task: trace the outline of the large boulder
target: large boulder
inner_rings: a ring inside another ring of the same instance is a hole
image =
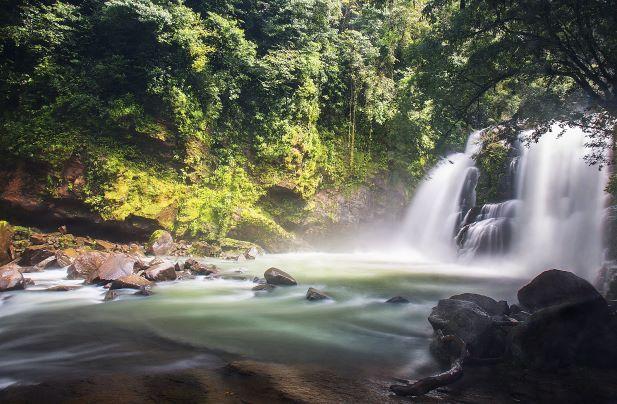
[[[456,335],[465,342],[471,355],[478,358],[490,358],[502,356],[505,350],[505,343],[507,332],[497,323],[492,315],[474,302],[451,298],[440,300],[437,306],[433,308],[428,320],[436,333],[440,332],[444,335]],[[435,352],[440,347],[433,347]]]
[[[0,269],[0,292],[15,290],[25,289],[27,284],[25,279],[20,271],[13,267],[7,267],[4,269]]]
[[[17,263],[21,266],[27,267],[36,265],[47,258],[55,256],[55,251],[44,245],[35,245],[27,248],[22,254]]]
[[[265,271],[264,276],[268,284],[277,285],[290,286],[297,285],[297,281],[289,274],[277,268],[272,267]]]
[[[601,306],[606,306],[606,303],[598,291],[588,282],[570,272],[552,269],[543,272],[522,288],[518,292],[517,296],[522,306],[532,312],[541,309],[557,305],[564,304],[583,303],[588,302],[597,304]]]
[[[0,221],[0,265],[3,265],[13,260],[13,251],[12,244],[13,232],[13,228],[5,221]]]
[[[211,276],[209,275],[214,275],[220,273],[221,269],[213,264],[202,264],[194,259],[190,258],[185,261],[182,267],[184,270],[188,270],[193,274]]]
[[[518,295],[522,305],[532,311],[531,315],[523,322],[511,331],[511,351],[514,358],[528,366],[546,369],[556,369],[572,365],[617,366],[617,330],[611,325],[612,321],[607,303],[591,284],[569,272],[553,270],[542,273],[519,291]]]
[[[125,254],[117,253],[105,253],[97,251],[88,251],[77,256],[72,264],[67,268],[67,279],[83,279],[89,283],[95,283],[108,281],[112,281],[121,277],[132,274],[136,260],[135,258]]]
[[[148,253],[153,254],[158,256],[169,255],[172,251],[174,247],[174,243],[173,238],[169,232],[162,230],[156,230],[151,236],[148,245]]]
[[[125,288],[136,289],[140,289],[143,287],[151,287],[154,283],[136,274],[131,274],[119,278],[115,280],[111,283],[110,289],[121,289]]]
[[[148,268],[145,272],[145,277],[152,281],[164,281],[175,280],[177,277],[175,269],[175,263],[168,261],[163,261],[152,266]]]
[[[506,301],[497,301],[490,297],[478,294],[472,293],[464,293],[457,295],[451,296],[450,299],[465,301],[475,303],[487,313],[490,315],[495,316],[505,315],[509,313],[509,309],[508,305]]]

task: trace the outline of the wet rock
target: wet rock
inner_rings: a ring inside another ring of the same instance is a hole
[[[253,279],[253,283],[262,284],[266,284],[267,282],[268,281],[264,278],[254,277]]]
[[[104,240],[95,239],[97,240],[94,240],[94,246],[97,250],[110,252],[114,250],[116,246],[115,244]]]
[[[176,278],[175,264],[171,262],[165,261],[164,262],[158,263],[148,268],[145,273],[146,278],[152,281],[164,281],[175,280]]]
[[[140,289],[143,287],[150,287],[154,284],[151,281],[135,274],[131,274],[119,278],[111,282],[110,289],[122,289],[126,288],[131,289]]]
[[[183,268],[190,271],[191,273],[199,275],[206,275],[206,276],[220,273],[220,268],[213,264],[202,264],[197,261],[193,259],[187,259],[183,265]]]
[[[143,285],[145,286],[140,287],[138,291],[133,294],[137,295],[146,296],[150,296],[154,294],[153,289],[152,291],[152,286],[148,285]]]
[[[276,288],[276,286],[269,284],[265,283],[267,284],[259,284],[251,289],[253,291],[259,292],[260,291],[270,292]]]
[[[176,279],[179,280],[191,280],[196,279],[196,276],[191,273],[190,271],[186,270],[182,271],[176,271]]]
[[[572,365],[617,366],[617,332],[611,325],[611,320],[608,304],[588,282],[566,271],[551,270],[542,273],[519,291],[519,298],[525,307],[533,311],[522,323],[513,329],[510,337],[512,354],[514,358],[528,366],[544,369],[557,369]]]
[[[432,311],[428,319],[435,332],[440,332],[444,335],[456,335],[465,342],[472,356],[480,358],[489,358],[501,356],[505,350],[505,339],[507,332],[499,327],[496,327],[490,314],[473,302],[453,299],[441,299]],[[440,355],[440,347],[432,346],[433,352]]]
[[[105,293],[103,301],[112,301],[118,298],[118,293],[114,290],[109,290]]]
[[[14,232],[12,227],[5,221],[0,221],[0,265],[3,265],[13,260],[13,250],[12,241]]]
[[[464,294],[455,295],[449,298],[451,299],[471,302],[476,304],[486,312],[490,315],[505,315],[509,313],[509,307],[506,301],[497,301],[487,296],[471,293],[462,293]]]
[[[265,271],[264,276],[267,282],[268,283],[273,285],[292,286],[297,285],[297,281],[289,274],[277,268],[272,267]]]
[[[47,288],[43,291],[56,292],[63,292],[75,290],[80,288],[83,286],[75,285],[58,285]]]
[[[329,300],[333,299],[332,298],[323,292],[319,290],[312,287],[310,287],[307,291],[306,295],[306,299],[310,301]]]
[[[386,303],[399,304],[407,304],[411,302],[407,299],[401,296],[396,296],[386,300]]]
[[[568,304],[589,302],[604,306],[607,304],[597,290],[588,282],[570,272],[552,269],[543,272],[522,288],[518,292],[517,296],[522,306],[532,312],[544,308],[561,304]]]
[[[27,283],[21,272],[14,268],[8,268],[4,269],[0,269],[0,292],[25,289],[27,285]]]
[[[136,259],[126,254],[118,253],[114,253],[108,255],[98,269],[98,275],[89,281],[112,281],[121,277],[133,274]]]
[[[31,246],[26,249],[21,256],[18,261],[18,265],[26,267],[35,265],[47,258],[51,256],[55,256],[55,251],[51,250],[45,245],[34,245],[36,246]]]
[[[250,247],[244,254],[245,258],[249,260],[253,260],[257,258],[259,254],[257,247]]]
[[[39,245],[46,244],[48,238],[46,234],[40,233],[35,233],[31,234],[29,239],[31,243],[35,245]]]
[[[174,247],[174,243],[173,238],[169,232],[162,230],[157,230],[151,235],[148,247],[148,252],[157,256],[169,255],[172,251]]]
[[[95,251],[87,251],[77,256],[67,270],[67,279],[84,279],[88,282],[90,282],[98,277],[98,270],[103,263],[107,258],[109,254]]]

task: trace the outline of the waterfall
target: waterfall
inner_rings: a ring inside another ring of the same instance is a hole
[[[420,187],[410,206],[405,223],[406,240],[416,249],[441,258],[465,260],[502,258],[517,263],[534,272],[552,267],[570,270],[588,278],[601,266],[603,258],[602,231],[607,172],[588,165],[584,160],[585,151],[585,134],[580,128],[567,128],[562,136],[556,136],[560,129],[555,127],[528,147],[514,145],[518,156],[511,158],[509,177],[514,179],[511,183],[513,199],[475,207],[475,189],[478,173],[472,156],[478,151],[479,131],[471,135],[465,152],[449,156],[436,167]],[[520,135],[522,140],[528,136],[527,132]]]
[[[477,180],[477,169],[474,165],[473,155],[479,150],[478,140],[481,132],[474,132],[470,136],[464,153],[456,153],[449,155],[440,161],[428,174],[426,179],[420,184],[407,212],[402,237],[404,243],[411,246],[429,256],[451,258],[456,256],[456,246],[453,233],[457,224],[462,220],[462,205],[472,207],[475,203],[475,184]]]

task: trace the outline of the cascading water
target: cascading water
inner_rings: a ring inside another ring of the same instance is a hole
[[[472,133],[465,153],[446,158],[456,162],[448,167],[442,163],[432,171],[430,177],[420,188],[410,207],[405,225],[405,232],[414,247],[425,252],[435,252],[446,258],[455,257],[465,260],[490,257],[499,257],[520,263],[532,272],[552,267],[567,269],[589,278],[601,265],[603,257],[602,234],[603,209],[605,194],[606,172],[586,164],[583,158],[585,154],[585,133],[579,128],[569,128],[559,137],[555,134],[561,130],[556,127],[528,148],[517,145],[518,156],[512,158],[510,166],[514,199],[477,207],[469,203],[470,196],[476,192],[465,188],[476,185],[469,173],[475,170],[473,156],[478,149],[479,132]]]
[[[453,232],[457,224],[461,219],[461,206],[467,206],[472,207],[475,203],[475,183],[477,179],[477,170],[474,165],[473,155],[478,152],[478,141],[480,132],[474,132],[469,137],[465,152],[452,154],[441,160],[436,167],[430,171],[426,180],[420,185],[414,198],[408,210],[403,229],[402,242],[412,246],[425,254],[440,257],[455,257],[456,253]]]

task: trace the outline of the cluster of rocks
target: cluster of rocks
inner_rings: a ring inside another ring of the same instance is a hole
[[[506,301],[497,301],[489,297],[476,294],[467,293],[440,300],[429,316],[429,321],[436,333],[431,351],[444,360],[449,357],[448,347],[441,344],[443,335],[453,335],[461,339],[466,345],[471,361],[483,361],[504,360],[514,364],[541,369],[555,369],[571,366],[617,367],[617,318],[610,312],[608,303],[590,283],[569,272],[552,269],[542,273],[518,291],[518,304],[509,305]]]

